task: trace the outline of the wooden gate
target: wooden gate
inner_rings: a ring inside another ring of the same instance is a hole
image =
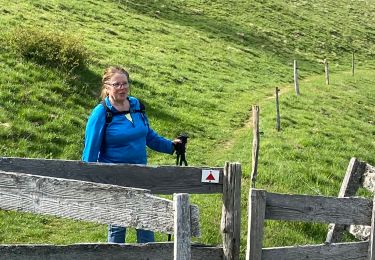
[[[174,234],[174,243],[122,244],[77,244],[64,246],[48,245],[0,245],[0,259],[94,259],[206,259],[238,259],[240,242],[240,221],[241,168],[239,163],[226,163],[224,168],[162,166],[158,167],[138,165],[89,163],[78,161],[15,158],[0,158],[0,208],[7,210],[16,210],[71,218],[107,224],[114,224]],[[187,193],[223,193],[223,205],[221,227],[224,247],[214,247],[191,244],[190,236],[199,236],[199,211],[196,205],[189,205],[189,197]],[[202,170],[219,171],[220,183],[202,183]],[[162,194],[174,194],[174,202],[156,197],[151,193]],[[107,214],[115,210],[117,214]]]

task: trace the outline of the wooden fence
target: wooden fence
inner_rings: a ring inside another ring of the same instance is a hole
[[[360,188],[364,188],[370,192],[375,193],[375,167],[372,166],[355,158],[352,158],[349,164],[344,178],[340,189],[338,197],[346,197],[355,196],[357,192]],[[329,229],[327,234],[326,243],[338,242],[341,238],[343,231],[347,230],[357,238],[363,240],[368,239],[370,236],[371,227],[364,225],[349,225],[330,224]]]
[[[210,168],[166,166],[158,167],[137,165],[86,163],[77,161],[13,158],[0,158],[0,209],[15,210],[72,218],[107,224],[114,224],[174,234],[174,243],[125,244],[79,244],[63,246],[49,245],[0,245],[0,259],[107,259],[206,259],[239,259],[240,239],[240,221],[241,168],[239,163],[226,163],[224,168]],[[191,244],[190,236],[200,236],[198,207],[190,205],[188,194],[175,194],[176,192],[195,193],[223,193],[221,229],[223,240],[223,247],[213,247]],[[219,183],[202,182],[202,173],[208,171],[219,171]],[[174,201],[156,197],[150,193],[173,194]]]
[[[375,215],[373,208],[373,201],[368,199],[362,198],[346,197],[342,198],[318,196],[298,195],[291,195],[270,193],[263,190],[251,189],[249,193],[248,219],[249,223],[248,228],[248,238],[246,259],[257,260],[269,260],[324,259],[340,259],[344,260],[361,259],[375,259],[373,238],[365,242],[332,243],[316,245],[296,246],[269,248],[262,248],[263,232],[264,219],[282,220],[311,221],[322,223],[333,223],[347,225],[355,224],[366,225],[371,225],[371,232],[374,228]]]

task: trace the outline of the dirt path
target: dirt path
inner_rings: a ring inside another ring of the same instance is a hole
[[[245,122],[244,126],[235,130],[234,132],[234,136],[236,136],[238,132],[245,130],[243,129],[248,129],[252,128],[253,123],[252,114],[252,112],[249,117]],[[289,84],[280,88],[279,95],[280,96],[284,94],[294,90],[294,86]],[[234,140],[233,138],[221,144],[221,149],[227,150],[231,148],[234,144]],[[261,109],[261,105],[265,102],[269,102],[270,99],[275,99],[275,95],[274,93],[270,96],[268,96],[258,104],[260,107]]]

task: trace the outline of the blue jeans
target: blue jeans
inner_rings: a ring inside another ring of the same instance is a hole
[[[126,232],[126,228],[114,225],[108,225],[108,242],[117,243],[125,243]],[[140,229],[136,229],[137,235],[137,242],[140,243],[144,243],[153,242],[155,241],[154,236],[154,232],[146,230]]]

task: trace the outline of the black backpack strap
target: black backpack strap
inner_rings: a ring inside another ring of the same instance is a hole
[[[132,113],[140,113],[144,114],[145,112],[145,108],[144,104],[139,101],[139,109],[131,109],[130,111],[126,111],[118,112],[118,114],[126,114],[131,112]]]
[[[140,112],[141,113],[145,113],[145,109],[146,111],[145,106],[145,105],[139,101],[140,107],[139,113]]]
[[[103,132],[103,137],[101,147],[102,149],[105,145],[105,141],[106,131],[107,126],[112,122],[113,114],[113,113],[109,108],[106,103],[105,100],[102,100],[100,104],[105,108],[105,112],[106,122],[104,126]]]
[[[105,107],[106,113],[106,126],[110,123],[112,122],[113,114],[113,113],[109,108],[106,103],[105,100],[102,100],[100,104],[103,105],[104,109]]]
[[[134,113],[141,113],[145,124],[148,126],[148,121],[145,116],[145,108],[144,104],[139,101],[139,105],[140,109],[136,110],[128,111],[130,110],[126,111],[113,112],[107,105],[105,101],[106,100],[102,100],[100,104],[105,108],[106,114],[106,121],[105,128],[111,123],[114,115],[125,115],[131,112]]]
[[[144,104],[140,101],[139,100],[139,105],[140,109],[139,110],[135,110],[134,112],[138,112],[141,113],[142,119],[144,123],[148,128],[149,126],[148,120],[145,113],[145,111],[146,109]]]
[[[127,114],[131,112],[136,113],[140,113],[144,114],[145,112],[145,107],[143,103],[139,102],[140,108],[140,109],[129,111],[130,110],[125,111],[121,111],[115,112],[111,111],[109,107],[107,105],[105,101],[106,100],[102,100],[100,104],[105,108],[106,112],[106,123],[107,125],[112,122],[112,119],[114,115],[123,115]]]

